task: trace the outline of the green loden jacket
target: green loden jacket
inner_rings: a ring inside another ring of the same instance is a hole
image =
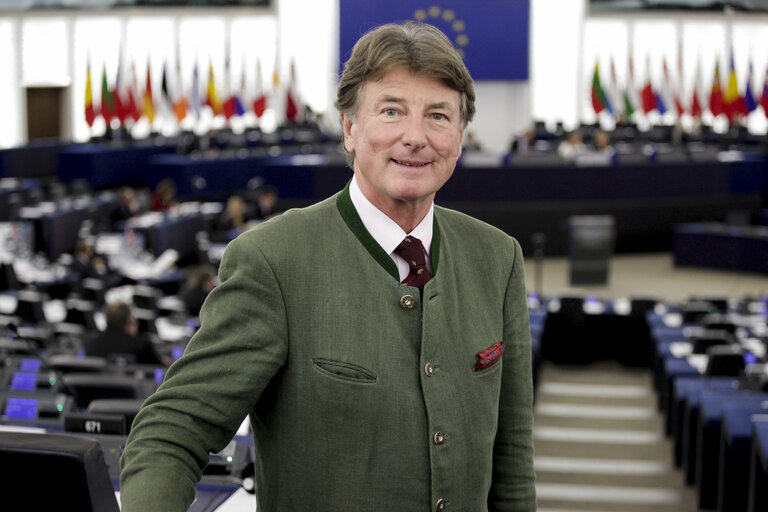
[[[532,429],[531,350],[522,253],[517,242],[495,228],[457,212],[436,206],[431,256],[434,276],[420,295],[418,289],[400,284],[395,264],[367,232],[351,202],[347,189],[311,207],[290,211],[238,237],[227,248],[220,267],[220,284],[210,294],[201,313],[201,326],[156,393],[148,399],[135,420],[121,460],[122,512],[186,511],[209,455],[227,444],[247,414],[255,433],[257,512],[447,511],[535,511]],[[501,341],[505,351],[495,364],[476,372],[477,354]]]

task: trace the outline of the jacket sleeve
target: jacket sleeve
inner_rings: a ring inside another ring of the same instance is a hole
[[[209,459],[209,453],[218,452],[226,446],[272,377],[284,363],[287,355],[287,321],[279,284],[268,262],[251,236],[243,235],[229,244],[219,270],[221,283],[210,294],[201,312],[201,327],[190,341],[183,356],[171,366],[162,385],[145,403],[134,421],[121,461],[121,499],[123,512],[186,511],[195,497],[195,488]]]
[[[501,391],[499,401],[499,419],[494,448],[492,487],[489,494],[488,507],[490,512],[527,512],[536,510],[535,479],[533,464],[533,392],[530,332],[522,252],[518,242],[514,241],[514,260],[506,291],[504,306],[504,330],[505,352],[503,358]]]

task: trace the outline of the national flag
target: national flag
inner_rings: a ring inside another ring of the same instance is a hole
[[[672,89],[666,92],[671,99],[673,106],[674,104],[675,111],[678,117],[681,117],[685,112],[681,98],[683,70],[682,69],[682,59],[679,57],[678,64],[678,76],[674,84],[667,67],[666,59],[663,60],[665,75],[665,83]]]
[[[228,121],[230,119],[234,116],[239,116],[243,114],[244,110],[239,95],[244,91],[244,75],[243,73],[242,78],[240,91],[236,91],[234,87],[229,87],[230,93],[224,102],[222,107],[224,115]],[[229,59],[227,56],[225,63],[225,74],[228,83],[230,79],[230,72]]]
[[[656,105],[657,109],[661,115],[665,114],[673,105],[672,87],[671,78],[665,56],[662,59],[662,79],[661,84],[656,93]]]
[[[212,60],[209,63],[209,74],[205,104],[212,109],[214,116],[222,115],[223,111],[223,106],[216,89]]]
[[[113,92],[115,103],[115,108],[116,116],[119,120],[122,126],[126,120],[130,115],[130,101],[127,95],[126,82],[126,78],[124,75],[122,57],[122,55],[119,60],[115,84]]]
[[[187,98],[183,88],[180,62],[180,58],[177,50],[176,61],[176,90],[178,93],[174,99],[172,106],[173,111],[179,123],[187,116]]]
[[[701,70],[700,61],[697,60],[697,62],[692,91],[691,97],[690,114],[695,118],[700,118],[703,110],[703,106],[699,97],[699,89],[701,81]]]
[[[135,63],[132,60],[130,70],[130,79],[128,80],[127,99],[128,104],[127,108],[128,112],[128,116],[136,123],[141,117],[142,113],[142,109],[139,105],[140,101],[140,94],[139,96],[136,80]]]
[[[295,65],[292,60],[290,70],[290,81],[286,96],[286,119],[292,122],[296,122],[299,116],[299,109],[300,109],[298,97],[296,91]]]
[[[146,83],[143,95],[143,113],[147,118],[150,124],[153,124],[155,116],[155,107],[153,98],[151,77],[150,63],[148,59],[147,64]]]
[[[193,73],[190,97],[190,104],[191,108],[194,113],[196,118],[199,120],[200,116],[200,109],[202,102],[200,95],[199,84],[199,79],[198,66],[196,61],[193,69]]]
[[[623,95],[625,117],[629,118],[634,115],[636,108],[639,104],[637,100],[636,90],[634,84],[634,69],[632,56],[630,56],[628,60],[628,70]]]
[[[102,75],[101,100],[101,114],[108,126],[111,120],[116,114],[114,97],[108,85],[106,71],[106,67],[104,65]]]
[[[91,78],[90,59],[87,64],[87,74],[85,92],[85,120],[89,127],[92,127],[95,119],[95,115],[92,94],[92,85]]]
[[[652,111],[657,109],[656,98],[656,94],[653,88],[651,80],[650,58],[646,57],[646,81],[641,91],[641,105],[643,110],[646,115]]]
[[[610,80],[607,87],[604,92],[610,104],[613,108],[613,114],[618,117],[621,113],[623,105],[621,94],[619,90],[614,61],[613,57],[610,58]]]
[[[743,97],[740,95],[737,77],[735,69],[733,51],[731,50],[728,81],[726,89],[723,94],[723,103],[725,108],[725,112],[731,122],[738,115],[745,115],[746,110]]]
[[[759,102],[764,111],[764,115],[768,118],[768,67],[766,70],[762,92],[760,96]]]
[[[709,108],[712,115],[716,117],[726,113],[721,85],[721,81],[719,67],[719,62],[716,60],[713,80],[709,100]]]
[[[754,94],[752,90],[752,78],[753,72],[751,60],[748,66],[748,74],[747,76],[745,90],[743,98],[743,102],[747,115],[753,111],[757,108],[757,102],[755,98]]]
[[[164,60],[162,71],[161,82],[161,100],[165,103],[171,105],[173,102],[170,96],[168,83],[167,70],[167,64]]]
[[[612,106],[606,96],[600,80],[599,65],[599,61],[596,60],[591,89],[591,100],[593,108],[596,114],[598,114],[604,110],[606,110],[612,114],[613,110]]]
[[[253,111],[257,118],[259,118],[264,114],[266,107],[266,96],[263,89],[262,78],[261,63],[258,59],[256,69],[256,93],[252,105]]]

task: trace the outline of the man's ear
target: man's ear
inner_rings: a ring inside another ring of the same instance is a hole
[[[354,152],[354,141],[352,135],[352,131],[354,123],[352,118],[344,113],[340,113],[340,117],[343,131],[344,139],[344,145],[347,152],[352,153]]]

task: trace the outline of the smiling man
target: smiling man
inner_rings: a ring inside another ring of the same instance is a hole
[[[122,512],[187,510],[209,454],[227,445],[245,415],[249,415],[254,434],[258,511],[535,511],[532,435],[532,387],[530,341],[521,250],[517,242],[497,229],[459,213],[434,206],[434,196],[452,174],[461,151],[463,132],[475,113],[472,78],[448,39],[429,24],[384,25],[364,35],[355,47],[340,80],[337,99],[353,179],[343,191],[312,207],[288,212],[240,236],[228,246],[220,268],[220,285],[210,294],[201,312],[201,327],[137,417],[122,458]]]

